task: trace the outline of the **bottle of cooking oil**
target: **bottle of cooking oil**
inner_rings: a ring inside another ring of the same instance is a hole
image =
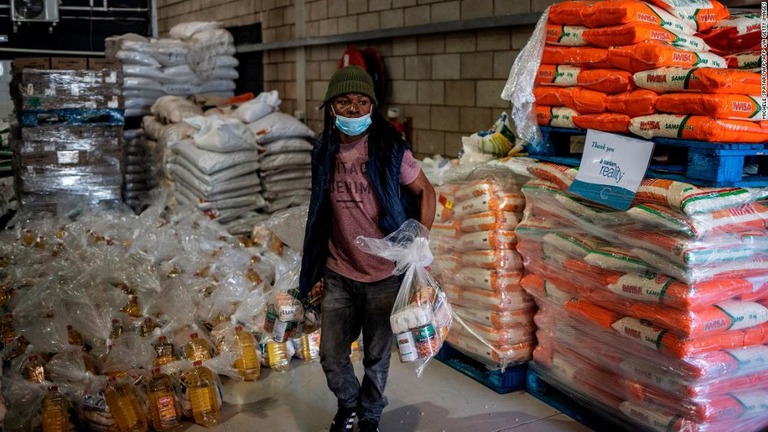
[[[166,364],[176,361],[175,351],[175,347],[172,343],[168,341],[166,336],[160,336],[157,343],[154,347],[156,354],[156,358],[154,362],[154,367],[161,367]]]
[[[13,341],[16,336],[15,328],[13,318],[14,318],[12,313],[5,313],[2,324],[2,340],[3,344],[9,344]]]
[[[235,361],[234,365],[238,370],[240,375],[247,381],[256,380],[260,374],[260,365],[253,335],[248,332],[243,330],[242,326],[235,326],[235,335],[240,347],[242,350],[242,356]]]
[[[129,315],[133,318],[137,318],[143,316],[139,304],[138,295],[130,289],[129,294],[130,296],[129,301],[121,310]]]
[[[48,393],[43,400],[41,414],[42,432],[67,432],[69,423],[68,406],[68,401],[59,391],[57,386],[52,386],[48,388]]]
[[[84,341],[82,335],[71,325],[67,325],[68,339],[68,343],[72,345],[84,346]]]
[[[269,367],[274,370],[281,371],[288,371],[290,366],[290,359],[288,355],[288,349],[285,342],[280,343],[270,339],[267,343],[267,352]]]
[[[122,334],[123,332],[123,328],[119,319],[112,319],[111,324],[110,339],[115,340],[119,338]]]
[[[155,329],[160,326],[150,317],[145,317],[143,320],[139,330],[139,335],[142,337],[146,337],[150,335]]]
[[[298,339],[299,343],[297,348],[300,352],[303,360],[308,362],[319,361],[319,346],[320,334],[319,330],[311,333],[303,333]]]
[[[202,361],[194,361],[193,369],[187,375],[189,395],[192,407],[193,416],[195,423],[208,427],[218,424],[220,420],[219,400],[217,383],[213,371],[202,365]]]
[[[131,385],[124,382],[117,381],[115,377],[110,377],[104,392],[104,396],[109,410],[113,417],[118,430],[121,432],[129,432],[148,431],[148,426],[146,420],[146,416]]]
[[[154,368],[150,379],[147,384],[148,408],[153,429],[160,432],[176,430],[180,427],[182,415],[181,408],[176,399],[173,382],[171,378],[168,374],[161,372],[160,368]]]
[[[186,359],[194,361],[199,360],[206,360],[211,359],[211,354],[208,342],[204,339],[199,337],[197,332],[190,334],[190,340],[184,347],[184,356]]]
[[[25,379],[31,382],[38,383],[43,382],[46,378],[45,372],[45,368],[46,360],[41,356],[36,354],[32,354],[27,359],[27,363],[24,369],[24,375]]]

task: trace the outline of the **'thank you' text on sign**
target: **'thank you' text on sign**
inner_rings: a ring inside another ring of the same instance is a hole
[[[569,189],[571,193],[584,197],[591,201],[620,210],[627,210],[630,205],[647,169],[654,146],[653,142],[594,130],[588,130],[581,162],[576,178]]]

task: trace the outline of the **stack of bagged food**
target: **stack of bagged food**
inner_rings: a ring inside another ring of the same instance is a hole
[[[250,94],[218,103],[176,96],[163,96],[152,107],[153,116],[145,116],[142,123],[146,135],[151,139],[148,145],[166,185],[174,187],[176,200],[181,204],[195,206],[210,218],[222,223],[227,223],[253,215],[255,211],[268,213],[305,203],[309,200],[311,173],[310,166],[312,145],[309,140],[314,134],[307,126],[293,117],[278,111],[281,103],[276,90],[254,96]],[[200,106],[200,102],[213,104],[206,107]]]
[[[125,78],[123,85],[123,93],[125,100],[126,116],[130,117],[147,115],[151,107],[159,97],[167,95],[186,96],[209,93],[229,97],[233,96],[238,73],[236,67],[240,64],[234,56],[235,51],[233,36],[218,22],[190,22],[176,25],[171,29],[169,38],[151,39],[135,34],[129,34],[106,38],[106,57],[122,59]]]
[[[768,196],[767,189],[703,188],[680,182],[647,178],[641,183],[632,207],[626,213],[595,205],[567,192],[577,169],[549,163],[537,163],[529,169],[537,177],[522,188],[526,201],[525,217],[517,227],[518,247],[528,273],[520,284],[535,298],[540,310],[535,317],[538,344],[531,365],[546,381],[575,395],[580,400],[627,423],[632,429],[676,431],[699,430],[763,430],[768,424],[768,392],[764,383],[768,370],[768,249],[766,224],[768,209],[761,201]]]
[[[551,5],[543,37],[546,41],[535,81],[535,114],[539,125],[630,133],[646,138],[661,137],[724,142],[768,142],[768,129],[762,127],[760,74],[753,71],[760,61],[754,50],[760,35],[759,15],[743,13],[729,14],[728,9],[715,0],[684,6],[673,0],[622,1],[567,1]],[[542,43],[534,36],[529,44]]]
[[[520,189],[526,178],[515,175],[507,168],[487,166],[465,170],[465,175],[455,176],[435,187],[438,194],[438,208],[430,237],[430,246],[434,255],[433,269],[444,282],[444,289],[455,313],[461,320],[448,336],[447,341],[453,347],[490,366],[499,367],[526,361],[530,358],[534,345],[533,317],[536,305],[520,286],[523,269],[522,259],[515,249],[517,239],[514,230],[526,205]]]

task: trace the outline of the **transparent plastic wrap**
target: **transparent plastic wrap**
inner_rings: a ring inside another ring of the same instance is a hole
[[[764,188],[718,187],[713,188],[701,187],[678,181],[664,179],[646,178],[640,183],[633,205],[654,204],[663,206],[689,216],[733,208],[765,199],[768,195],[768,191]],[[578,169],[557,164],[545,162],[538,162],[529,168],[530,173],[540,179],[554,183],[551,187],[563,191],[567,191],[576,175]]]
[[[10,374],[6,373],[3,377],[2,384],[3,396],[6,401],[6,412],[4,424],[4,429],[15,430],[31,430],[39,420],[37,417],[40,406],[44,397],[47,392],[47,385],[43,383],[33,383],[28,381],[18,374],[14,373]]]
[[[308,205],[301,205],[272,214],[268,220],[263,225],[270,230],[292,249],[299,252],[303,250],[304,231],[303,227],[306,223],[308,209]],[[297,220],[300,226],[297,227]]]
[[[738,223],[728,224],[721,221],[724,231],[712,231],[700,238],[693,238],[681,233],[664,231],[656,219],[648,225],[638,223],[638,219],[629,216],[632,212],[618,212],[585,203],[595,210],[590,213],[579,211],[578,198],[561,193],[551,185],[532,184],[523,188],[529,201],[534,196],[536,200],[527,214],[534,216],[550,217],[564,225],[553,229],[550,244],[556,247],[574,243],[583,253],[584,262],[609,270],[641,272],[654,271],[674,277],[689,284],[715,278],[740,278],[760,275],[765,271],[763,243],[759,239],[765,236],[764,229],[756,231],[748,225],[737,228]],[[754,209],[754,205],[735,205],[731,208],[716,212],[714,217],[724,218]],[[691,216],[678,215],[678,220],[699,220],[705,223],[713,219],[713,214],[704,213]],[[598,238],[598,242],[584,243],[584,234]],[[696,204],[711,197],[699,195],[691,198],[699,200]],[[533,217],[522,223],[526,229]],[[756,214],[753,219],[761,220],[762,216]],[[743,229],[744,233],[728,232]]]
[[[390,318],[392,330],[403,362],[414,362],[416,375],[420,376],[429,360],[437,354],[450,329],[453,318],[451,308],[441,287],[425,268],[432,263],[432,254],[429,249],[428,230],[418,222],[412,219],[405,222],[399,229],[382,239],[376,239],[359,236],[355,242],[363,251],[389,259],[397,264],[393,274],[405,274]]]
[[[14,73],[11,89],[22,110],[42,110],[74,108],[79,109],[87,108],[94,109],[123,109],[123,101],[121,89],[123,78],[122,70],[118,69],[88,70],[55,70],[23,69]]]
[[[143,373],[142,371],[151,370],[156,354],[149,340],[134,333],[125,333],[115,340],[109,352],[104,359],[101,370],[105,374],[121,372],[131,375],[137,375]]]
[[[528,143],[539,142],[542,138],[533,109],[535,100],[533,93],[533,89],[538,68],[541,62],[546,40],[546,26],[550,8],[548,7],[542,14],[528,42],[516,58],[510,71],[508,79],[501,94],[501,98],[512,103],[511,117],[514,123],[518,136]]]
[[[759,419],[765,420],[766,410],[756,401],[763,398],[765,345],[708,352],[680,361],[650,354],[644,350],[637,350],[587,325],[579,318],[570,316],[555,302],[537,295],[537,300],[542,308],[536,319],[540,329],[537,335],[539,344],[534,355],[534,366],[561,378],[575,379],[573,389],[583,396],[593,397],[605,392],[618,402],[613,407],[633,405],[644,411],[680,417],[678,422],[695,424],[698,430],[753,430],[748,426]],[[676,424],[671,430],[688,430]],[[636,422],[643,419],[637,416],[629,421]]]

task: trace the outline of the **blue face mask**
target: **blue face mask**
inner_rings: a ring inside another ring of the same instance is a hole
[[[350,118],[336,115],[335,122],[336,127],[343,133],[352,137],[360,135],[368,129],[372,123],[371,114],[369,114],[356,118]]]

